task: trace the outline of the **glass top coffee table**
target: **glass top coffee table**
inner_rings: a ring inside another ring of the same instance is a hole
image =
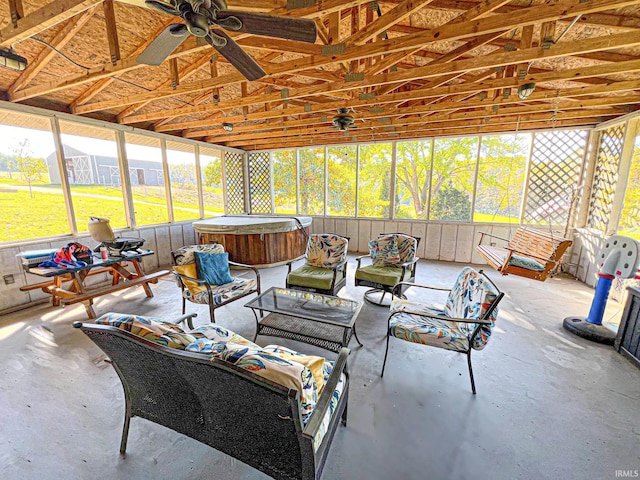
[[[353,334],[361,347],[362,345],[357,336],[355,328],[355,322],[362,306],[360,302],[345,299],[321,294],[276,287],[272,287],[245,305],[253,310],[257,323],[255,341],[258,335],[268,335],[296,340],[320,347],[338,353],[342,347],[346,347]],[[259,318],[257,312],[270,312],[265,317]]]

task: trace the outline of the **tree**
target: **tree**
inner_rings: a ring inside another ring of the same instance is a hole
[[[216,158],[216,159],[207,165],[204,171],[204,177],[205,175],[204,183],[206,187],[220,187],[222,180],[220,160]]]
[[[23,180],[28,183],[30,196],[33,199],[32,186],[32,182],[41,179],[44,174],[47,173],[47,167],[44,159],[33,157],[29,141],[28,139],[23,139],[18,145],[14,151],[15,156],[13,160],[10,160],[10,168],[13,170],[18,171]]]
[[[471,213],[471,202],[468,193],[456,189],[450,181],[449,184],[440,188],[438,194],[432,199],[431,214],[432,218],[436,218],[441,220],[469,221]]]

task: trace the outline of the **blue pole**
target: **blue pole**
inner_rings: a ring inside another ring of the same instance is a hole
[[[608,297],[614,276],[600,273],[598,275],[599,279],[596,286],[595,292],[590,311],[586,319],[587,322],[596,325],[602,325],[602,321]]]

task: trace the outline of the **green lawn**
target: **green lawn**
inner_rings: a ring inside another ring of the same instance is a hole
[[[16,241],[69,233],[69,229],[64,200],[59,186],[35,184],[32,198],[26,188],[20,188],[15,192],[0,192],[0,242]],[[72,198],[78,231],[86,231],[90,215],[109,218],[112,228],[123,228],[127,225],[121,191],[115,188],[100,186],[71,186]],[[168,219],[163,187],[148,187],[144,196],[141,191],[134,194],[134,207],[137,225],[165,223]],[[188,196],[181,196],[179,191],[174,191],[173,203],[175,221],[199,219],[198,205],[191,203],[192,199]],[[210,199],[205,206],[205,213],[209,215],[224,212],[221,189],[214,189],[218,192],[208,192],[207,198]],[[6,179],[0,179],[0,183],[5,185],[12,184],[18,187],[20,183]],[[215,198],[219,201],[210,201]]]

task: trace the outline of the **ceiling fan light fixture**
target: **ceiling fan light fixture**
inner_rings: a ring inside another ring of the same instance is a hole
[[[536,85],[535,83],[527,83],[518,87],[518,96],[521,100],[525,100],[526,99],[534,92]]]
[[[347,131],[348,128],[354,126],[355,122],[354,117],[348,114],[349,109],[344,107],[338,109],[338,114],[332,119],[332,123],[334,127],[341,131]]]
[[[0,67],[2,67],[17,71],[22,71],[26,69],[28,63],[26,58],[19,55],[12,50],[0,49]]]
[[[235,126],[231,123],[225,122],[223,124],[222,122],[222,127],[225,131],[229,132],[233,131],[234,127]]]

